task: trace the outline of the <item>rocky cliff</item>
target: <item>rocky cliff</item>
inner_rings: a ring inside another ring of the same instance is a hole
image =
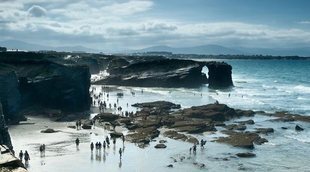
[[[232,75],[232,69],[231,65],[228,64],[223,62],[207,62],[206,65],[207,66],[209,71],[208,73],[209,79],[208,77],[209,88],[226,88],[232,86],[233,86]]]
[[[214,88],[225,88],[229,87],[233,85],[231,75],[231,66],[225,63],[213,62],[200,62],[191,60],[169,59],[165,59],[161,58],[156,60],[140,61],[129,64],[125,66],[109,68],[108,71],[110,75],[102,80],[95,82],[95,84],[121,85],[126,86],[156,87],[186,87],[190,88],[195,87],[199,87],[203,84],[209,84],[209,87]],[[207,66],[209,70],[209,79],[202,71],[202,67]]]
[[[15,72],[8,67],[9,66],[1,65],[0,63],[0,102],[2,105],[3,109],[3,113],[6,114],[6,120],[10,120],[11,122],[15,121],[19,121],[22,117],[18,113],[20,109],[21,99],[21,97],[19,89],[18,80]]]
[[[8,130],[8,128],[5,122],[3,113],[2,109],[2,105],[0,102],[0,145],[6,145],[9,149],[13,149],[10,136]]]
[[[47,57],[43,54],[38,53],[12,52],[8,52],[6,53],[0,53],[0,68],[1,66],[0,80],[6,82],[1,82],[0,86],[1,88],[0,96],[4,106],[4,113],[7,119],[18,119],[16,116],[19,110],[31,106],[38,106],[48,108],[58,109],[64,112],[69,112],[84,111],[89,109],[91,100],[89,93],[90,81],[90,75],[89,68],[83,65],[67,64],[63,61],[60,62]]]

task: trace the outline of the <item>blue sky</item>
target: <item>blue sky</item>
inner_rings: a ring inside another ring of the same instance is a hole
[[[306,0],[48,0],[0,0],[0,41],[12,39],[45,45],[61,46],[78,45],[104,50],[113,50],[136,49],[159,45],[167,45],[175,47],[192,46],[207,44],[216,44],[231,47],[236,47],[240,46],[266,48],[297,47],[306,47],[310,45],[310,1]]]

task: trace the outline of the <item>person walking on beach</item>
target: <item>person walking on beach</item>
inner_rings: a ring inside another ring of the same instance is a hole
[[[194,144],[193,149],[193,153],[196,154],[196,147],[197,149],[196,144]]]
[[[120,147],[119,150],[120,160],[122,157],[122,149]]]
[[[103,142],[103,147],[104,151],[106,147],[106,142],[104,140]]]
[[[77,147],[78,146],[79,146],[80,141],[78,137],[75,141]]]
[[[24,156],[25,164],[28,164],[28,162],[30,159],[30,157],[27,151],[26,150]]]
[[[79,127],[79,121],[76,121],[76,128],[78,131]]]
[[[109,138],[110,137],[106,136],[106,141],[108,147],[110,144]]]
[[[20,150],[19,157],[19,158],[22,162],[23,158],[24,154],[23,154],[22,150]]]
[[[125,139],[124,135],[122,135],[122,138],[123,144],[124,146]]]
[[[93,141],[92,143],[91,141],[90,147],[91,151],[93,151],[94,147]]]

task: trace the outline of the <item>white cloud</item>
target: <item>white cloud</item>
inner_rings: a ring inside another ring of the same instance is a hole
[[[177,19],[170,19],[169,16],[162,18],[147,15],[150,10],[155,6],[156,1],[146,0],[52,0],[48,1],[42,0],[16,0],[14,1],[1,1],[0,12],[0,34],[5,35],[2,39],[6,38],[15,39],[23,39],[24,41],[37,42],[43,44],[48,43],[59,44],[82,44],[94,46],[97,48],[132,48],[163,44],[175,46],[207,44],[220,44],[228,46],[248,45],[259,46],[274,46],[295,43],[306,44],[310,43],[310,30],[291,28],[278,28],[261,24],[254,24],[242,22],[196,22]],[[306,25],[309,21],[303,21]]]
[[[31,6],[28,10],[29,15],[35,17],[41,17],[46,15],[46,9],[42,7],[37,5],[32,5],[34,6]]]
[[[300,24],[310,24],[310,21],[305,20],[303,21],[297,22]]]

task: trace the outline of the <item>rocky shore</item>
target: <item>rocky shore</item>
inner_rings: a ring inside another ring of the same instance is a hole
[[[236,120],[242,117],[252,117],[255,115],[266,115],[266,112],[258,112],[247,110],[233,109],[224,104],[219,104],[217,103],[200,106],[194,106],[190,108],[180,109],[181,106],[170,102],[160,101],[150,102],[136,104],[132,105],[141,109],[128,117],[125,117],[113,114],[105,113],[98,114],[95,118],[100,123],[108,122],[113,126],[122,126],[126,128],[130,131],[126,136],[126,139],[131,142],[136,143],[141,147],[145,147],[150,142],[161,134],[167,137],[188,142],[195,144],[199,144],[199,140],[195,138],[195,134],[201,134],[205,132],[213,132],[219,130],[227,136],[218,138],[216,142],[228,144],[237,147],[250,149],[254,149],[256,145],[260,145],[269,141],[263,136],[274,132],[274,128],[263,128],[263,126],[254,130],[247,130],[247,126],[252,125],[256,122],[252,120],[240,121],[230,124],[226,124],[225,122]],[[308,122],[309,118],[308,116],[295,115],[294,120],[304,121]],[[279,117],[275,120],[283,120],[284,114],[275,113],[269,115]],[[160,132],[162,128],[166,130],[162,133]]]

